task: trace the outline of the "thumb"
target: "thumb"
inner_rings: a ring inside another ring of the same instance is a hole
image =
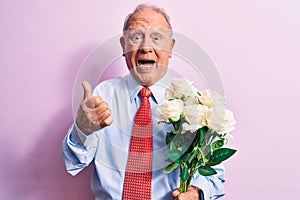
[[[84,96],[83,100],[89,99],[92,95],[92,88],[89,82],[87,81],[83,81],[82,84],[82,86],[84,90]]]

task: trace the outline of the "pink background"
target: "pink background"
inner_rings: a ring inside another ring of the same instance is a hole
[[[73,120],[72,113],[72,92],[76,74],[82,61],[96,45],[121,32],[123,19],[140,1],[135,0],[125,1],[112,0],[103,2],[92,0],[85,1],[75,0],[47,0],[43,1],[33,0],[1,0],[0,5],[0,81],[0,126],[0,159],[0,198],[15,200],[19,199],[38,200],[42,199],[71,200],[93,199],[90,190],[90,175],[92,166],[74,178],[65,172],[61,150],[61,142]],[[179,1],[152,1],[167,9],[173,23],[174,30],[188,36],[203,47],[214,62],[222,78],[227,100],[228,107],[234,111],[238,122],[234,140],[230,141],[230,146],[238,149],[238,153],[226,163],[227,171],[226,200],[279,199],[300,199],[300,173],[298,169],[299,137],[300,85],[299,77],[300,71],[300,3],[296,0],[250,0],[246,1],[234,0],[183,0]]]

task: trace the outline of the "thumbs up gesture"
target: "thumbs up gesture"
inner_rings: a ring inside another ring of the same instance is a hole
[[[88,81],[83,81],[82,84],[84,91],[84,96],[83,100],[80,105],[77,115],[76,121],[78,128],[86,134],[88,135],[95,131],[99,130],[107,126],[111,125],[114,120],[111,114],[111,110],[109,109],[108,105],[100,96],[96,96],[92,97],[92,90],[91,86]]]

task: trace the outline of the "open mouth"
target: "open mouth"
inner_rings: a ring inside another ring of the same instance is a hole
[[[155,62],[154,60],[147,60],[139,59],[137,63],[138,63],[139,66],[151,67],[152,66],[156,63]]]

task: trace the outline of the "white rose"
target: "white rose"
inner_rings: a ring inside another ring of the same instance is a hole
[[[183,128],[183,132],[190,131],[194,132],[195,131],[200,128],[207,125],[206,118],[208,117],[209,113],[209,109],[205,106],[199,104],[197,105],[193,105],[185,106],[183,110],[183,111],[185,118],[185,120],[189,123],[183,123],[182,128]]]
[[[210,109],[210,114],[208,118],[207,119],[208,126],[209,128],[214,130],[220,134],[222,134],[229,133],[235,129],[234,124],[235,126],[236,122],[231,111],[226,109],[224,106],[217,106]]]
[[[184,100],[184,105],[187,106],[192,105],[199,104],[199,99],[195,96],[188,96],[190,97],[186,97]]]
[[[197,93],[197,89],[193,86],[192,85],[193,82],[187,79],[183,78],[175,78],[171,85],[171,87],[167,89],[165,95],[166,95],[166,99],[179,98],[181,98],[182,95],[189,96],[195,96]]]
[[[224,96],[223,96],[216,92],[211,90],[206,90],[203,92],[201,92],[201,96],[199,98],[202,104],[208,106],[209,108],[217,106],[222,105],[224,104],[224,100],[225,100]]]
[[[171,87],[166,89],[165,92],[165,98],[166,100],[175,99],[174,90],[171,84]]]
[[[178,99],[173,99],[175,100],[168,101],[164,104],[158,108],[157,112],[159,120],[160,121],[162,121],[169,122],[169,118],[170,118],[175,121],[178,121],[180,118],[180,116],[183,111],[183,105],[184,105],[182,100]]]

